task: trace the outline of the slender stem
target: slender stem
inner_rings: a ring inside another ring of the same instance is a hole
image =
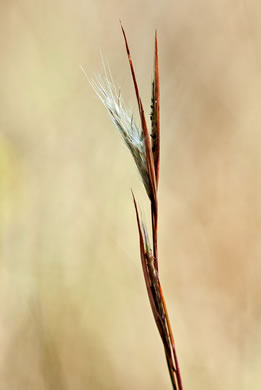
[[[178,387],[179,390],[183,390],[183,386],[181,377],[179,365],[177,356],[174,338],[169,317],[165,300],[162,290],[162,288],[160,288],[160,293],[162,302],[164,309],[164,313],[165,311],[167,325],[170,338],[171,342],[172,349],[173,355],[176,371],[176,375],[177,379]]]
[[[152,225],[153,245],[154,265],[157,271],[158,271],[158,248],[157,244],[158,240],[158,207],[157,196],[154,205],[152,201],[151,204],[151,211]]]
[[[177,382],[178,386],[178,390],[183,390],[183,386],[180,371],[176,350],[174,338],[169,317],[165,299],[163,293],[162,289],[160,284],[160,290],[159,288],[162,304],[164,309],[164,313],[166,318],[167,326],[170,339],[176,373]],[[153,240],[153,244],[154,264],[156,269],[158,270],[158,250],[157,246],[158,220],[158,202],[156,197],[155,203],[151,202],[151,208],[152,226]],[[174,373],[170,366],[169,360],[166,355],[170,377],[174,390],[177,390],[176,381],[173,381],[173,377]]]
[[[166,359],[168,368],[171,381],[173,389],[173,390],[177,390],[176,380],[175,373],[171,367],[170,368],[170,364],[166,353],[165,356],[166,354]]]

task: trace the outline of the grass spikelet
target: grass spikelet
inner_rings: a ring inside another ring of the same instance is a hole
[[[119,90],[118,92],[112,78],[111,72],[108,72],[104,63],[104,77],[98,75],[96,79],[90,82],[95,91],[107,110],[115,126],[119,131],[124,141],[131,153],[133,157],[143,182],[148,195],[150,194],[150,184],[146,160],[146,151],[143,132],[139,129],[134,120],[133,114],[127,109]]]

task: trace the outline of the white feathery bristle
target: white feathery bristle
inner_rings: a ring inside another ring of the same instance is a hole
[[[89,82],[106,108],[114,124],[120,132],[127,146],[132,154],[143,181],[146,190],[148,194],[150,193],[149,178],[146,160],[146,152],[143,132],[138,128],[134,121],[133,116],[126,108],[125,104],[121,96],[120,89],[118,93],[113,81],[109,67],[107,71],[103,60],[104,72],[104,77],[98,75],[95,80]]]

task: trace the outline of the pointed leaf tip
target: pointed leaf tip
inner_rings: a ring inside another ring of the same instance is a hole
[[[141,125],[144,136],[145,147],[146,151],[146,160],[148,171],[149,178],[150,182],[150,190],[149,196],[155,204],[156,200],[156,178],[154,165],[152,152],[151,145],[149,137],[149,133],[146,121],[143,107],[139,92],[136,76],[133,65],[131,56],[125,31],[122,25],[121,26],[122,31],[124,38],[125,44],[129,62],[131,72],[137,100],[139,111],[141,121]]]

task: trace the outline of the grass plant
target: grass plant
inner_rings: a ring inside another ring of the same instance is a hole
[[[164,348],[168,368],[173,390],[183,390],[182,382],[174,338],[168,313],[159,277],[158,240],[158,196],[157,196],[159,180],[160,152],[160,99],[159,76],[158,49],[157,32],[155,32],[155,44],[154,73],[152,85],[151,110],[150,121],[151,119],[151,131],[149,132],[139,91],[137,81],[126,35],[121,25],[136,95],[141,123],[140,128],[134,121],[133,114],[127,109],[123,100],[116,88],[109,70],[104,65],[105,77],[97,77],[96,80],[91,82],[94,89],[106,108],[113,122],[120,132],[125,142],[133,157],[143,182],[150,203],[152,230],[152,245],[151,245],[147,228],[141,217],[134,194],[132,192],[136,216],[139,235],[140,251],[141,262],[146,286],[151,307],[153,314]]]

